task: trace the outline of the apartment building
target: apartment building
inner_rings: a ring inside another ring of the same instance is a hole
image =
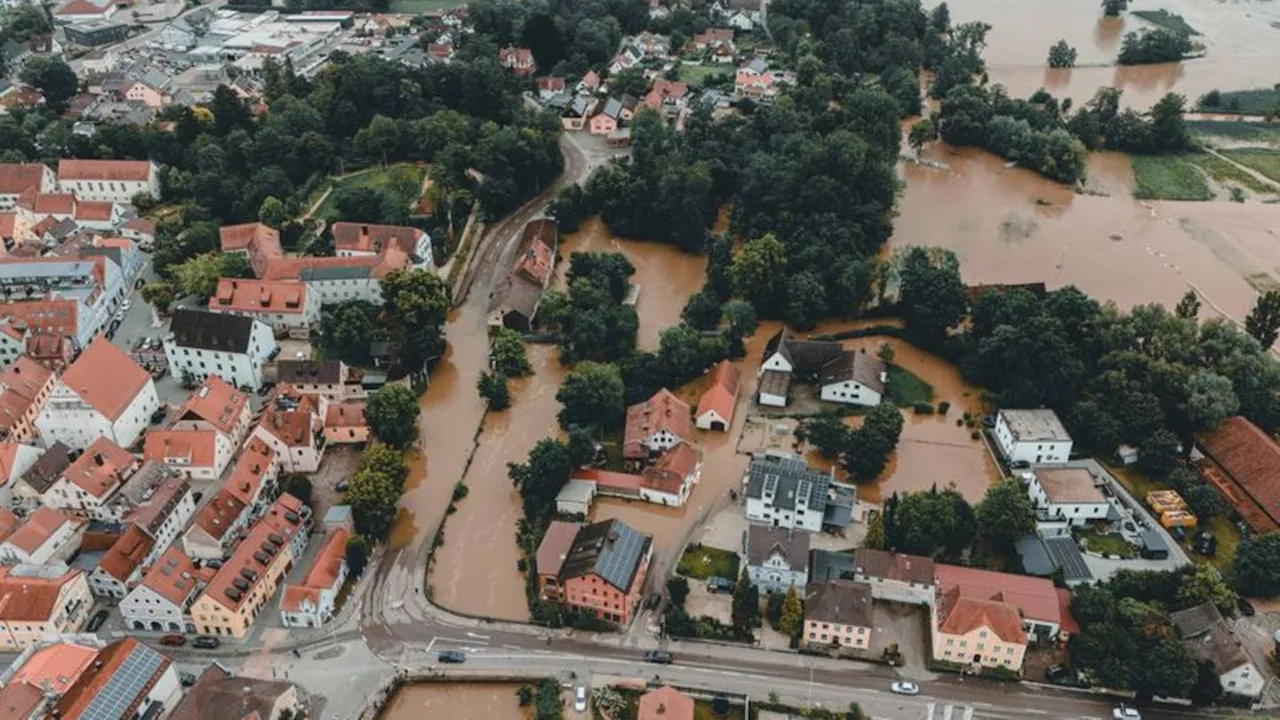
[[[61,442],[72,448],[85,449],[101,436],[122,447],[132,447],[148,426],[152,415],[160,406],[155,385],[150,375],[108,340],[102,336],[91,344],[58,380],[45,407],[37,417],[36,426],[46,443]]]
[[[60,565],[28,565],[0,566],[0,651],[12,653],[21,651],[51,634],[75,633],[83,626],[93,605],[93,600],[87,580],[82,571]]]

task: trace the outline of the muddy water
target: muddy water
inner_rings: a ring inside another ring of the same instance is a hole
[[[939,143],[925,152],[923,157],[950,165],[950,171],[904,164],[905,189],[890,246],[941,245],[957,252],[966,283],[1045,282],[1052,288],[1073,284],[1095,298],[1114,301],[1122,307],[1158,301],[1171,307],[1188,288],[1196,288],[1206,299],[1206,313],[1216,312],[1241,320],[1254,303],[1257,288],[1280,287],[1280,206],[1264,204],[1141,202],[1120,191],[1131,182],[1123,155],[1091,154],[1088,167],[1090,182],[1113,194],[1109,197],[1078,194],[1027,171],[1007,168],[999,158],[973,149],[954,149]]]
[[[445,718],[461,720],[524,720],[532,714],[519,706],[516,694],[519,685],[507,683],[454,683],[450,684],[426,684],[405,686],[394,695],[383,712],[379,716],[379,720],[423,720],[429,718]]]
[[[578,232],[566,236],[561,240],[560,252],[563,262],[557,272],[557,286],[563,288],[571,254],[575,251],[592,252],[611,251],[624,253],[637,270],[631,281],[640,286],[636,309],[639,316],[638,347],[642,350],[657,350],[661,330],[679,324],[681,311],[689,296],[698,291],[705,281],[706,256],[684,253],[670,246],[650,242],[613,238],[599,217],[586,221]]]
[[[444,546],[438,549],[430,580],[437,604],[469,614],[516,620],[529,619],[522,577],[516,565],[520,556],[515,540],[516,527],[522,515],[521,497],[510,481],[506,464],[524,462],[533,446],[544,437],[558,433],[555,416],[560,406],[554,397],[562,382],[562,372],[554,345],[527,345],[534,376],[510,380],[512,403],[510,410],[488,413],[477,453],[464,479],[470,491],[447,521]]]
[[[1241,89],[1272,86],[1277,80],[1275,68],[1280,59],[1280,30],[1270,24],[1280,21],[1280,8],[1269,2],[1198,2],[1194,0],[1138,0],[1129,4],[1130,11],[1164,9],[1180,15],[1201,34],[1193,39],[1206,47],[1206,58],[1153,66],[1120,68],[1112,66],[1124,33],[1151,26],[1138,17],[1103,18],[1098,2],[1055,2],[1051,0],[949,0],[953,23],[981,20],[993,25],[984,54],[991,82],[1004,84],[1014,96],[1024,97],[1042,86],[1077,103],[1089,100],[1100,86],[1122,87],[1126,104],[1145,109],[1170,90],[1187,95],[1191,101],[1211,89]],[[1048,71],[1045,65],[1049,46],[1063,38],[1078,51],[1077,68],[1067,71]]]

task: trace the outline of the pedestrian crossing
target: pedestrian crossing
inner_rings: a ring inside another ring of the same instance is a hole
[[[928,713],[925,720],[974,720],[975,716],[975,709],[973,706],[963,705],[959,706],[949,703],[943,705],[939,708],[939,703],[929,702],[927,706]]]
[[[1034,718],[1048,718],[1048,713],[1042,710],[1007,708],[996,708],[984,703],[969,704],[936,702],[927,702],[927,714],[923,716],[922,720],[1028,720]]]

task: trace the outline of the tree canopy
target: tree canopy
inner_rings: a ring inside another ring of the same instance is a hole
[[[418,400],[413,391],[401,384],[387,384],[369,395],[366,407],[366,418],[373,435],[382,442],[395,448],[404,449],[413,444],[418,436],[417,422],[419,414]]]

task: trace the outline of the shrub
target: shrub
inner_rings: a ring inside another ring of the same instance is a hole
[[[927,415],[933,415],[935,411],[933,404],[922,402],[913,404],[913,409],[916,414]]]

